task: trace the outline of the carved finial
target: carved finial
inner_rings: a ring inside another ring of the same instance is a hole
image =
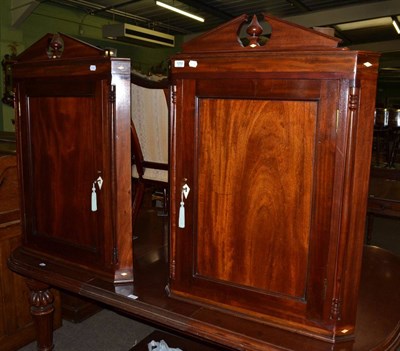
[[[54,34],[51,40],[47,49],[47,54],[49,58],[60,58],[62,55],[64,48],[64,42],[62,38],[59,33],[55,33],[57,34]]]
[[[251,22],[247,28],[246,33],[249,35],[248,38],[250,42],[248,46],[253,47],[259,46],[259,36],[262,34],[263,30],[262,26],[260,25],[256,16],[254,14]]]

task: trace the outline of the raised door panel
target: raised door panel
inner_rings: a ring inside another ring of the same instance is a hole
[[[319,320],[324,320],[323,328],[330,328],[329,316],[326,309],[326,294],[333,281],[327,269],[329,258],[328,245],[330,241],[336,141],[337,105],[329,102],[338,100],[340,84],[336,81],[267,80],[257,81],[244,79],[236,89],[226,81],[206,81],[178,80],[175,107],[173,148],[176,152],[172,164],[172,179],[176,179],[176,186],[172,188],[171,200],[176,206],[172,213],[171,289],[173,295],[207,302],[260,317],[269,315],[305,324],[309,318],[316,320],[311,325],[320,326]],[[187,199],[183,198],[185,213],[185,228],[180,228],[177,223],[182,200],[181,187],[185,182],[192,188]]]
[[[102,152],[96,146],[96,119],[90,118],[82,118],[81,110],[94,110],[93,99],[85,97],[74,98],[32,97],[30,101],[30,109],[34,121],[31,125],[32,157],[35,161],[33,178],[35,193],[33,197],[33,207],[35,222],[35,235],[51,237],[66,244],[75,244],[87,249],[98,246],[96,236],[88,234],[98,230],[98,218],[97,213],[91,211],[91,199],[89,195],[92,183],[96,176],[95,169],[101,170],[96,154],[92,151]]]
[[[109,122],[107,118],[107,85],[105,81],[91,81],[81,82],[73,80],[80,86],[72,91],[72,82],[67,81],[65,85],[40,82],[39,86],[31,82],[21,84],[21,109],[27,113],[22,115],[20,125],[24,138],[27,142],[23,144],[24,204],[27,215],[26,241],[28,245],[56,253],[61,257],[72,258],[78,262],[95,266],[104,264],[104,233],[106,229],[107,203],[104,199],[109,191],[110,178],[107,163],[107,136]],[[97,205],[97,210],[92,212],[92,194]],[[100,190],[97,180],[100,175],[104,181]]]
[[[199,106],[198,195],[197,234],[196,243],[196,275],[210,279],[301,299],[305,298],[311,222],[311,202],[317,107],[316,101],[200,99]]]

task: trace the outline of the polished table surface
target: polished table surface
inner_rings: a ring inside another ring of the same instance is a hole
[[[371,175],[369,189],[367,212],[367,243],[371,243],[372,239],[374,218],[375,216],[386,217],[396,219],[400,219],[400,170],[380,169],[372,171]],[[400,234],[400,229],[397,233]]]
[[[370,182],[368,204],[368,212],[374,214],[387,216],[394,217],[400,217],[400,180],[396,179],[385,178],[371,177]]]
[[[355,339],[334,344],[287,331],[257,321],[209,308],[169,298],[164,290],[167,284],[167,267],[164,248],[152,258],[145,256],[136,262],[136,279],[134,284],[116,286],[82,271],[67,269],[56,262],[51,262],[22,248],[17,249],[9,259],[9,265],[11,269],[25,276],[81,295],[106,304],[126,313],[134,318],[150,323],[160,328],[199,340],[205,340],[232,350],[266,351],[271,350],[316,351],[340,351],[396,350],[400,343],[400,258],[382,249],[365,246]]]
[[[3,155],[14,155],[16,154],[16,150],[15,133],[9,132],[4,132],[0,131],[0,156]]]

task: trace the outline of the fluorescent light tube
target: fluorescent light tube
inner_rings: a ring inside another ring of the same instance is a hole
[[[189,17],[198,21],[203,22],[205,21],[204,18],[200,17],[185,11],[181,10],[177,8],[164,3],[160,1],[155,1],[156,5],[163,7],[167,9],[183,15]]]
[[[393,16],[392,19],[392,23],[398,34],[400,35],[400,24],[396,17]]]

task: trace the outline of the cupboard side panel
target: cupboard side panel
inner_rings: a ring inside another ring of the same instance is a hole
[[[114,275],[114,281],[117,282],[133,281],[133,254],[132,231],[132,200],[131,181],[132,183],[130,126],[131,120],[131,105],[130,95],[131,91],[130,68],[130,60],[123,61],[117,60],[112,62],[112,89],[109,94],[115,93],[115,100],[113,96],[108,98],[108,103],[110,111],[103,117],[107,128],[109,118],[113,127],[108,131],[109,139],[113,142],[111,158],[112,162],[110,166],[114,173],[112,177],[112,195],[110,200],[113,204],[112,212],[115,217],[115,222],[110,224],[105,224],[107,229],[110,225],[115,232],[112,244],[109,235],[105,235],[105,245],[106,259],[111,265],[115,264],[118,268]],[[111,247],[116,247],[118,255],[116,263],[115,260]],[[108,110],[104,107],[103,112]],[[112,117],[108,117],[111,113]]]
[[[364,79],[359,82],[360,88],[351,88],[348,103],[352,136],[346,158],[347,166],[350,171],[345,186],[349,189],[344,200],[345,204],[341,237],[345,247],[343,256],[344,256],[343,282],[341,313],[340,327],[350,329],[355,326],[360,281],[360,277],[365,231],[369,180],[372,149],[372,145],[376,87],[370,80]]]

